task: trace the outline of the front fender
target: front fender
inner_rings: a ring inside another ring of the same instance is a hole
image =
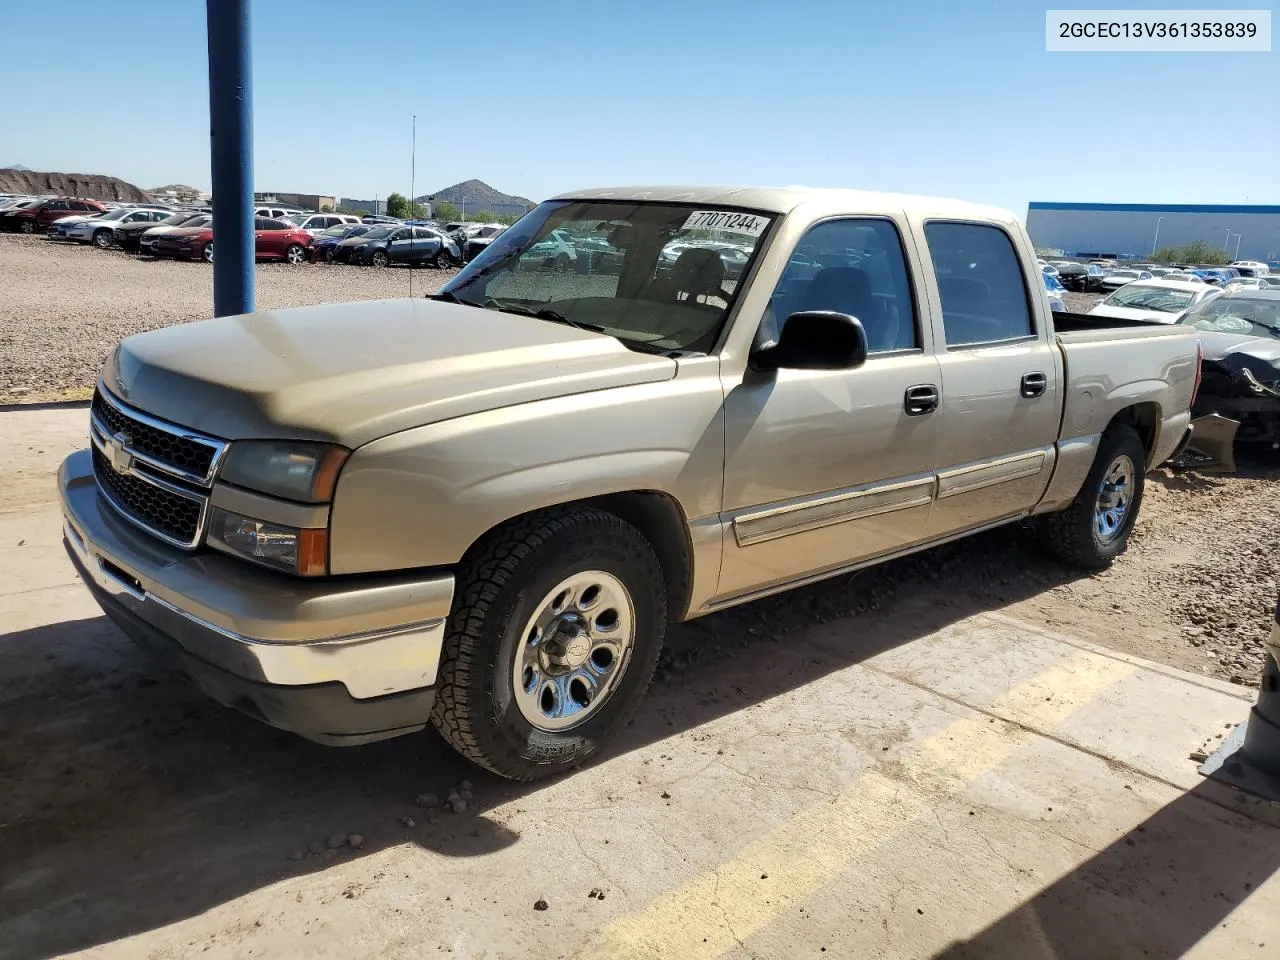
[[[712,364],[663,382],[597,391],[488,411],[401,432],[365,445],[352,454],[340,477],[331,514],[330,569],[336,575],[456,564],[474,541],[506,520],[539,509],[624,491],[657,491],[673,497],[690,521],[720,512],[724,447],[721,385]]]

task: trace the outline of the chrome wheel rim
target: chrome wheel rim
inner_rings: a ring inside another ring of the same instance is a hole
[[[95,245],[105,248],[111,246],[111,235],[101,230],[94,238]]]
[[[214,263],[214,249],[212,244],[210,244],[203,250],[203,259],[209,263]]]
[[[286,252],[288,262],[292,264],[301,264],[305,258],[305,251],[302,247],[294,246],[289,248]]]
[[[1100,540],[1104,543],[1113,541],[1120,535],[1131,510],[1135,486],[1136,471],[1130,456],[1120,455],[1114,459],[1104,474],[1100,487],[1095,507],[1095,529]]]
[[[371,259],[372,265],[379,267],[385,266],[388,261],[387,255],[379,251],[372,254]]]
[[[635,641],[635,608],[629,593],[618,577],[593,569],[574,574],[560,582],[542,599],[518,636],[512,671],[513,696],[523,718],[538,730],[558,733],[579,725],[599,712],[625,673]]]

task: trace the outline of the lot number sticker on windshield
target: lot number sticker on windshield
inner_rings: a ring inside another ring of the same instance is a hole
[[[756,237],[760,236],[769,223],[769,218],[761,216],[735,212],[721,211],[694,211],[683,225],[683,230],[724,230]]]

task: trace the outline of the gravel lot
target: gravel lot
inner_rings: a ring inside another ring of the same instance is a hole
[[[0,300],[0,402],[33,402],[89,396],[104,357],[125,335],[211,316],[212,269],[204,263],[165,260],[12,234],[0,234],[0,276],[3,280],[3,296]],[[343,265],[260,263],[256,270],[257,304],[263,309],[407,296],[411,275],[415,297],[437,290],[452,271],[366,268]]]

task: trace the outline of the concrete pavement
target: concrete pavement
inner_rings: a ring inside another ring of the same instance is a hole
[[[506,785],[463,765],[432,735],[344,750],[319,748],[227,712],[159,675],[99,615],[62,554],[51,480],[60,456],[84,443],[85,410],[0,413],[0,770],[12,783],[0,799],[0,959],[84,952],[95,957],[681,957],[1173,958],[1262,958],[1280,955],[1280,811],[1200,780],[1189,754],[1245,718],[1252,692],[1099,648],[995,611],[945,605],[928,589],[874,615],[816,624],[780,642],[744,635],[727,652],[654,686],[641,717],[603,761],[548,786]],[[413,796],[446,791],[465,777],[475,782],[473,809],[432,822]],[[289,860],[289,855],[334,833],[361,833],[362,847]],[[697,645],[701,631],[675,630],[673,645]]]

